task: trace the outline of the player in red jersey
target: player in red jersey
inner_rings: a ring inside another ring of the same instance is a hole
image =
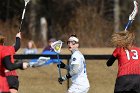
[[[8,83],[10,90],[11,93],[17,93],[18,92],[19,84],[18,76],[16,70],[8,71],[10,70],[5,70],[5,72]],[[14,59],[13,56],[15,53],[16,52],[17,52],[20,47],[20,41],[21,35],[19,32],[16,36],[16,41],[14,45],[15,46],[6,46],[8,47],[10,51],[9,51],[11,54],[11,62],[14,63]]]
[[[111,66],[115,61],[117,58],[118,60],[118,74],[116,79],[115,90],[114,88],[114,93],[140,93],[140,49],[134,46],[134,42],[135,36],[134,32],[126,31],[122,31],[120,32],[114,33],[112,36],[112,42],[116,48],[113,53],[109,60],[107,62],[107,66]]]
[[[5,68],[11,71],[12,70],[18,69],[18,68],[22,69],[26,69],[28,67],[28,63],[21,63],[15,64],[14,62],[14,64],[10,61],[12,60],[11,55],[11,51],[10,53],[11,49],[10,50],[9,46],[4,46],[3,43],[4,45],[4,41],[5,37],[1,35],[0,36],[0,93],[10,93],[9,87],[7,81],[5,73]]]

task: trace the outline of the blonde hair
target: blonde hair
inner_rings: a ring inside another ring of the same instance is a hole
[[[30,42],[32,44],[32,48],[37,48],[34,41],[32,40],[31,39],[28,43]]]
[[[112,39],[111,40],[112,44],[116,47],[123,47],[129,49],[129,47],[133,45],[135,37],[135,35],[133,31],[123,31],[119,32],[115,32],[112,36]]]

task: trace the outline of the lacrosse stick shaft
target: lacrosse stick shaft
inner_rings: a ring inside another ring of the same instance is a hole
[[[125,32],[131,24],[132,24],[133,20],[129,20],[125,28]]]
[[[61,78],[62,76],[60,67],[60,63],[59,54],[57,52],[57,58],[59,63],[58,66],[59,77]]]
[[[25,5],[23,10],[21,22],[20,23],[19,32],[21,32],[22,25],[25,13],[27,4],[29,2],[25,2]]]

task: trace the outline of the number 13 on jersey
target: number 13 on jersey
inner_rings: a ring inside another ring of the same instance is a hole
[[[131,58],[137,60],[138,58],[138,52],[135,50],[129,50],[131,51],[125,50],[126,51],[127,59],[130,60]],[[134,53],[133,54],[131,57],[130,52]]]

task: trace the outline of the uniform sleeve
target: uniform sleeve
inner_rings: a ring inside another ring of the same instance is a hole
[[[15,64],[17,63],[12,63],[11,61],[11,57],[9,56],[5,56],[3,59],[3,64],[5,68],[11,71],[12,70],[19,69],[17,68],[22,69],[24,69],[22,67],[23,63]]]
[[[117,57],[118,56],[118,52],[119,48],[116,48],[113,53],[112,55],[115,57]]]
[[[115,62],[116,58],[116,56],[115,58],[112,54],[111,56],[108,60],[106,64],[108,66],[113,66],[111,65]]]
[[[69,72],[69,75],[72,76],[78,73],[79,71],[79,64],[72,64],[71,69]]]
[[[16,41],[14,46],[14,50],[17,52],[20,47],[20,38],[18,37],[16,37]]]
[[[106,64],[108,66],[112,66],[116,59],[118,55],[118,48],[116,48],[113,52],[113,53],[109,59],[108,60]]]

